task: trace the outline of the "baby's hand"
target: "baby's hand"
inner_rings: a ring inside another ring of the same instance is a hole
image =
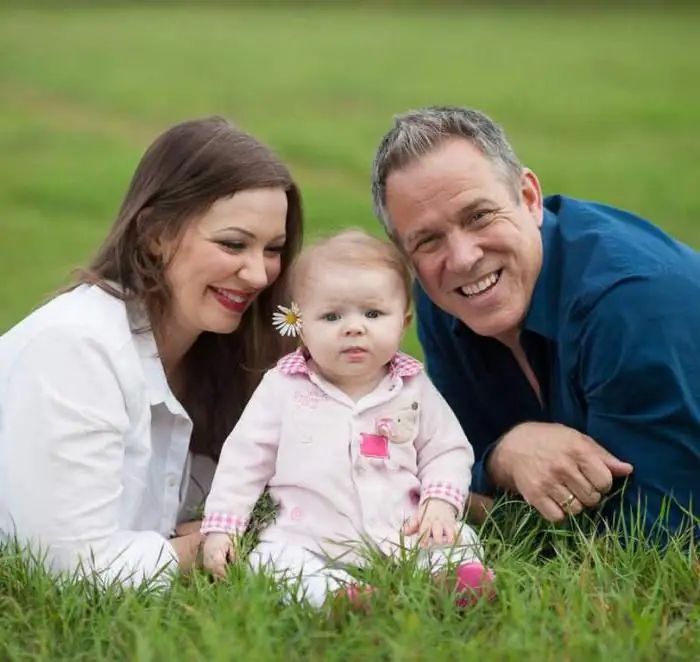
[[[422,509],[418,530],[420,546],[427,547],[434,545],[450,545],[454,544],[457,532],[457,525],[455,508],[445,501],[438,499],[429,499]]]
[[[215,576],[221,579],[226,578],[226,567],[229,561],[233,559],[234,546],[230,535],[225,533],[210,533],[206,535],[203,546],[203,566]]]

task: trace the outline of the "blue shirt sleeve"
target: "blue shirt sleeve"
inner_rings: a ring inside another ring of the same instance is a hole
[[[493,496],[497,490],[486,474],[484,466],[489,451],[496,444],[487,442],[484,435],[478,433],[479,426],[470,403],[475,399],[470,398],[468,382],[465,378],[464,369],[459,352],[456,351],[450,317],[438,310],[419,285],[415,289],[417,335],[423,350],[425,367],[429,377],[457,417],[475,452],[475,462],[472,472],[472,480],[470,491],[478,494]]]
[[[580,374],[587,415],[586,433],[618,458],[634,465],[634,472],[627,480],[622,494],[611,498],[603,508],[604,514],[620,513],[641,523],[645,535],[664,535],[663,528],[674,530],[684,524],[684,509],[691,507],[693,490],[698,491],[700,472],[700,284],[673,274],[624,280],[605,293],[590,310],[580,338]]]

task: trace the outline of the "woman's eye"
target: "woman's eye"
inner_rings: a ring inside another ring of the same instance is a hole
[[[280,254],[284,251],[285,247],[283,244],[282,246],[278,246],[268,247],[265,250],[266,252],[276,254]]]
[[[228,250],[235,251],[245,250],[245,243],[238,241],[220,241],[219,244]]]

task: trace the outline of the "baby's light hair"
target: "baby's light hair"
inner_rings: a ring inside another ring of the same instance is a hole
[[[405,293],[407,312],[411,306],[413,277],[409,264],[403,255],[393,243],[374,236],[360,228],[349,228],[318,239],[312,243],[305,246],[292,265],[290,275],[290,292],[293,300],[297,300],[299,291],[311,268],[321,262],[333,265],[343,265],[351,267],[382,268],[394,272],[399,278]]]

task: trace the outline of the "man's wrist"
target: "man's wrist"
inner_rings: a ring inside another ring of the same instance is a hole
[[[502,477],[498,470],[498,463],[499,447],[502,439],[499,439],[490,450],[489,454],[484,459],[484,471],[486,479],[496,486],[501,484]]]
[[[484,459],[484,471],[488,480],[497,487],[503,490],[511,491],[515,491],[511,473],[508,469],[507,463],[503,463],[503,442],[510,433],[519,426],[515,426],[499,438],[494,444],[487,455]]]

